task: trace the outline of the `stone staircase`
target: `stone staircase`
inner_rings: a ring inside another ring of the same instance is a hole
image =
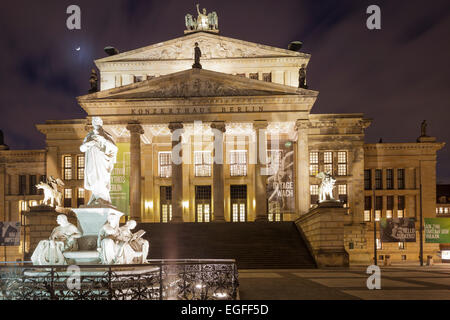
[[[181,223],[173,224],[151,223],[141,223],[135,230],[143,229],[148,233],[143,237],[150,240],[149,259],[235,259],[239,269],[279,269],[316,268],[315,263],[307,247],[293,222],[279,222],[275,223],[261,222],[249,222],[247,223]]]

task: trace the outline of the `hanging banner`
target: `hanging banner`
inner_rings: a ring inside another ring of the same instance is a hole
[[[118,150],[117,157],[117,161],[114,167],[113,171],[111,175],[111,190],[110,192],[112,204],[120,211],[128,215],[129,213],[129,187],[130,165],[130,143],[117,143]]]
[[[0,246],[20,246],[20,229],[21,223],[19,222],[0,222]]]
[[[380,221],[381,242],[416,242],[415,218],[392,218],[388,219],[383,217]]]
[[[294,153],[292,141],[285,141],[279,141],[279,149],[275,150],[269,150],[268,154],[267,181],[267,196],[269,208],[269,213],[290,213],[295,212],[295,193],[294,160]]]
[[[425,243],[450,243],[450,218],[425,218]]]

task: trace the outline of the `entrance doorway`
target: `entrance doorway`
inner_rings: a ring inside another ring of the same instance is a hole
[[[230,216],[232,222],[247,222],[247,185],[231,185],[230,188],[231,208],[231,212]]]
[[[166,223],[172,220],[172,187],[170,186],[161,186],[160,189],[160,222],[162,223]]]
[[[195,198],[196,218],[196,222],[209,222],[212,220],[211,213],[211,186],[195,186]]]

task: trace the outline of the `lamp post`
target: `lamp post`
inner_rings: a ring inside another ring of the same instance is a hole
[[[372,187],[373,191],[373,202],[372,200],[373,206],[372,204],[373,212],[373,217],[374,231],[374,265],[377,265],[377,236],[376,219],[376,215],[375,204],[376,206],[375,197],[375,187],[373,183]]]
[[[419,258],[420,260],[420,266],[423,266],[423,219],[422,200],[422,177],[421,170],[422,172],[421,164],[422,160],[419,160],[419,170],[420,178],[419,176],[420,188],[420,224],[419,229],[420,249]]]

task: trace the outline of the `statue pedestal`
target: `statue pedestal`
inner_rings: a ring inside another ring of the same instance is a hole
[[[76,214],[78,222],[78,228],[83,235],[78,241],[79,251],[65,252],[64,255],[71,263],[77,264],[98,264],[100,261],[97,249],[97,240],[99,232],[106,222],[109,215],[114,215],[118,223],[123,213],[113,208],[103,207],[86,207],[84,208],[76,208],[71,210]]]
[[[123,214],[123,213],[113,208],[104,208],[88,207],[83,208],[77,208],[71,210],[76,214],[78,222],[78,227],[83,236],[97,236],[100,230],[106,222],[109,215],[112,214],[117,218],[118,222]]]

